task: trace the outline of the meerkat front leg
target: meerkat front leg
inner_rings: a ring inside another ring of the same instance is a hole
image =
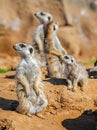
[[[81,91],[84,91],[84,89],[87,83],[84,79],[80,81],[80,87]]]
[[[30,88],[29,84],[27,80],[23,74],[24,73],[18,73],[20,74],[16,76],[16,77],[19,83],[20,82],[21,83],[25,90],[26,95],[29,96],[30,92]]]
[[[70,90],[72,90],[72,81],[69,79],[67,79],[68,87],[67,89]]]
[[[63,48],[62,47],[62,52],[63,54],[67,54],[67,51]]]
[[[60,52],[54,49],[50,50],[50,53],[57,56],[61,56],[64,55]]]
[[[76,79],[74,79],[73,82],[73,86],[72,91],[75,92],[77,87],[78,80]]]
[[[44,52],[44,48],[41,40],[39,37],[36,37],[36,42],[38,45],[38,46],[40,53],[43,53]]]
[[[41,95],[41,91],[39,91],[43,88],[41,88],[42,86],[41,85],[40,76],[39,76],[37,77],[36,77],[33,88],[36,93],[38,96]]]

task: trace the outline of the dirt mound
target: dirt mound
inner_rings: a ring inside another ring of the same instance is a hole
[[[75,110],[82,112],[86,111],[84,110],[94,109],[95,106],[96,108],[95,101],[97,97],[96,93],[90,97],[89,92],[91,92],[93,88],[90,88],[88,85],[85,89],[83,93],[80,89],[80,87],[78,87],[77,92],[72,92],[67,90],[66,83],[65,84],[64,80],[59,79],[53,78],[55,79],[49,79],[45,81],[50,82],[49,85],[47,82],[46,86],[49,86],[49,90],[46,90],[48,99],[49,100],[49,104],[47,108],[47,112],[48,111],[53,114],[55,115],[56,114],[59,112],[65,111],[66,109],[66,111]],[[94,88],[95,90],[95,87]],[[51,98],[52,97],[54,98]]]

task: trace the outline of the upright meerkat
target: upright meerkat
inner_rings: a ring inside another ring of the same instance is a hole
[[[44,31],[44,26],[46,26],[46,24],[50,22],[51,20],[52,22],[53,17],[50,13],[41,11],[40,12],[36,12],[35,15],[38,19],[40,22],[40,23],[36,29],[34,33],[33,40],[33,44],[32,45],[35,49],[35,55],[40,66],[45,66],[46,64],[44,50],[44,36],[45,38],[44,34],[45,36]]]
[[[87,85],[88,81],[88,74],[85,67],[80,63],[78,63],[74,57],[70,55],[65,55],[62,57],[62,61],[65,63],[65,67],[66,71],[65,71],[67,79],[68,87],[69,90],[76,91],[76,88],[78,84],[79,83],[81,87],[82,92],[83,91],[85,86]]]
[[[57,37],[56,32],[58,29],[58,22],[55,22],[51,21],[51,22],[47,24],[47,26],[45,30],[47,32],[45,32],[46,34],[45,41],[44,45],[45,43],[45,49],[46,57],[48,68],[49,74],[50,76],[54,76],[58,78],[62,78],[63,76],[64,68],[64,64],[62,64],[60,60],[60,56],[65,55],[63,54],[67,54],[66,50],[63,48],[58,38]]]
[[[13,46],[13,47],[18,54],[20,55],[21,59],[21,60],[16,70],[17,87],[16,87],[18,99],[19,101],[19,106],[17,107],[17,111],[20,113],[28,115],[34,114],[41,111],[42,110],[46,107],[48,103],[43,90],[43,86],[41,76],[41,71],[34,57],[34,50],[32,46],[28,44],[24,43],[18,43]]]

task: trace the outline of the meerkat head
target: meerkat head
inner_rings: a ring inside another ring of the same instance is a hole
[[[37,12],[34,14],[42,24],[49,23],[51,20],[52,22],[53,17],[50,13],[41,11],[39,12]]]
[[[22,56],[33,55],[34,54],[34,50],[32,46],[26,43],[20,42],[22,43],[18,43],[13,46],[13,47],[15,50],[15,51],[19,53],[21,57]]]
[[[64,55],[63,57],[62,55],[62,60],[65,64],[72,65],[73,66],[76,62],[75,58],[73,56],[69,55]]]
[[[55,34],[59,27],[58,22],[55,22],[51,21],[51,22],[47,24],[47,33],[50,33],[53,34],[51,33]]]

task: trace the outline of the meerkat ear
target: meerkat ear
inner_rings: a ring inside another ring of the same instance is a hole
[[[32,54],[33,50],[33,48],[29,48],[30,53]]]

